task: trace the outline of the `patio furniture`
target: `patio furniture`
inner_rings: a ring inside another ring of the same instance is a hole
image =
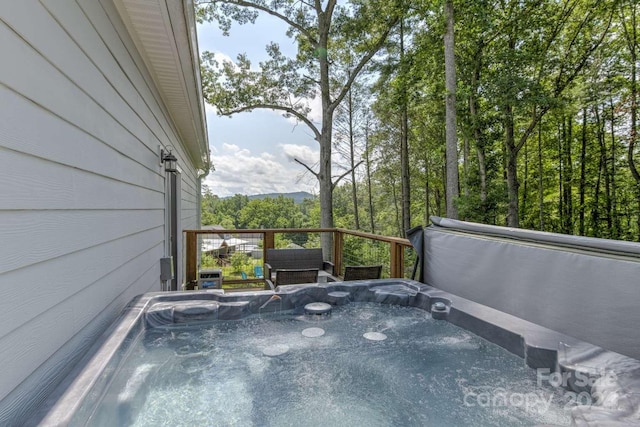
[[[269,279],[266,280],[267,284],[264,288],[274,290],[275,288],[281,285],[286,285],[310,283],[318,283],[318,268],[312,268],[310,269],[280,269],[275,271],[275,279],[273,282]]]
[[[241,273],[241,277],[243,280],[247,280],[248,279],[247,275],[243,270]]]
[[[371,266],[346,266],[343,280],[346,281],[358,280],[377,279],[381,278],[381,273],[382,265],[373,265]]]
[[[264,277],[263,270],[262,266],[254,266],[254,277],[256,278],[263,279]]]
[[[323,260],[322,248],[306,248],[304,249],[267,249],[265,262],[266,278],[274,280],[276,271],[282,269],[315,269],[322,270],[327,273],[323,276],[329,276],[328,281],[336,280],[332,276],[334,273],[334,267],[333,263]]]

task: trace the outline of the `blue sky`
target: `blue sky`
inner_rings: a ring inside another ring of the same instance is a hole
[[[305,191],[317,193],[317,180],[301,166],[293,161],[294,157],[314,166],[319,158],[319,148],[310,131],[305,125],[283,117],[280,113],[266,110],[255,110],[250,113],[242,113],[231,117],[218,117],[213,106],[207,105],[206,111],[211,158],[215,168],[203,181],[214,193],[222,197],[237,194],[258,194],[263,193]],[[279,42],[284,53],[295,53],[295,43],[285,35],[286,27],[276,19],[268,16],[260,16],[254,25],[232,26],[229,37],[223,36],[216,23],[206,23],[198,26],[198,40],[200,51],[210,51],[235,59],[238,53],[246,53],[254,65],[267,58],[264,46],[271,41]]]

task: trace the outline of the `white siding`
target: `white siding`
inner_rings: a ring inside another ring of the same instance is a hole
[[[64,374],[59,367],[78,354],[70,353],[68,342],[88,344],[136,294],[160,290],[159,259],[165,255],[165,174],[159,162],[159,146],[171,146],[181,169],[181,228],[197,228],[198,189],[196,172],[164,103],[111,0],[24,0],[0,2],[0,166],[0,374],[0,425],[10,425],[48,391],[41,386]]]

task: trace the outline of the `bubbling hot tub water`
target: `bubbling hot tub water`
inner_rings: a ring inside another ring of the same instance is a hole
[[[590,425],[640,425],[640,362],[419,282],[405,279],[374,280],[285,286],[276,290],[227,294],[220,290],[171,293],[150,293],[134,298],[77,366],[24,426],[117,426],[196,425],[219,426],[344,425],[436,425]]]
[[[185,425],[298,426],[302,425],[423,426],[569,424],[570,419],[561,390],[538,385],[534,371],[526,367],[522,359],[493,344],[446,322],[433,319],[422,309],[372,303],[357,303],[333,308],[331,317],[284,313],[277,316],[252,316],[242,320],[210,322],[192,326],[169,326],[149,329],[142,334],[119,370],[90,420],[88,425],[127,425],[136,426]]]

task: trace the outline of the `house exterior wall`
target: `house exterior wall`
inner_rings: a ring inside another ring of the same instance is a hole
[[[199,184],[196,169],[153,80],[111,0],[22,0],[0,2],[0,202],[0,425],[16,425],[66,373],[65,366],[77,359],[135,295],[161,289],[159,259],[167,255],[166,202],[166,174],[159,160],[159,148],[171,146],[180,166],[181,228],[198,228]]]

